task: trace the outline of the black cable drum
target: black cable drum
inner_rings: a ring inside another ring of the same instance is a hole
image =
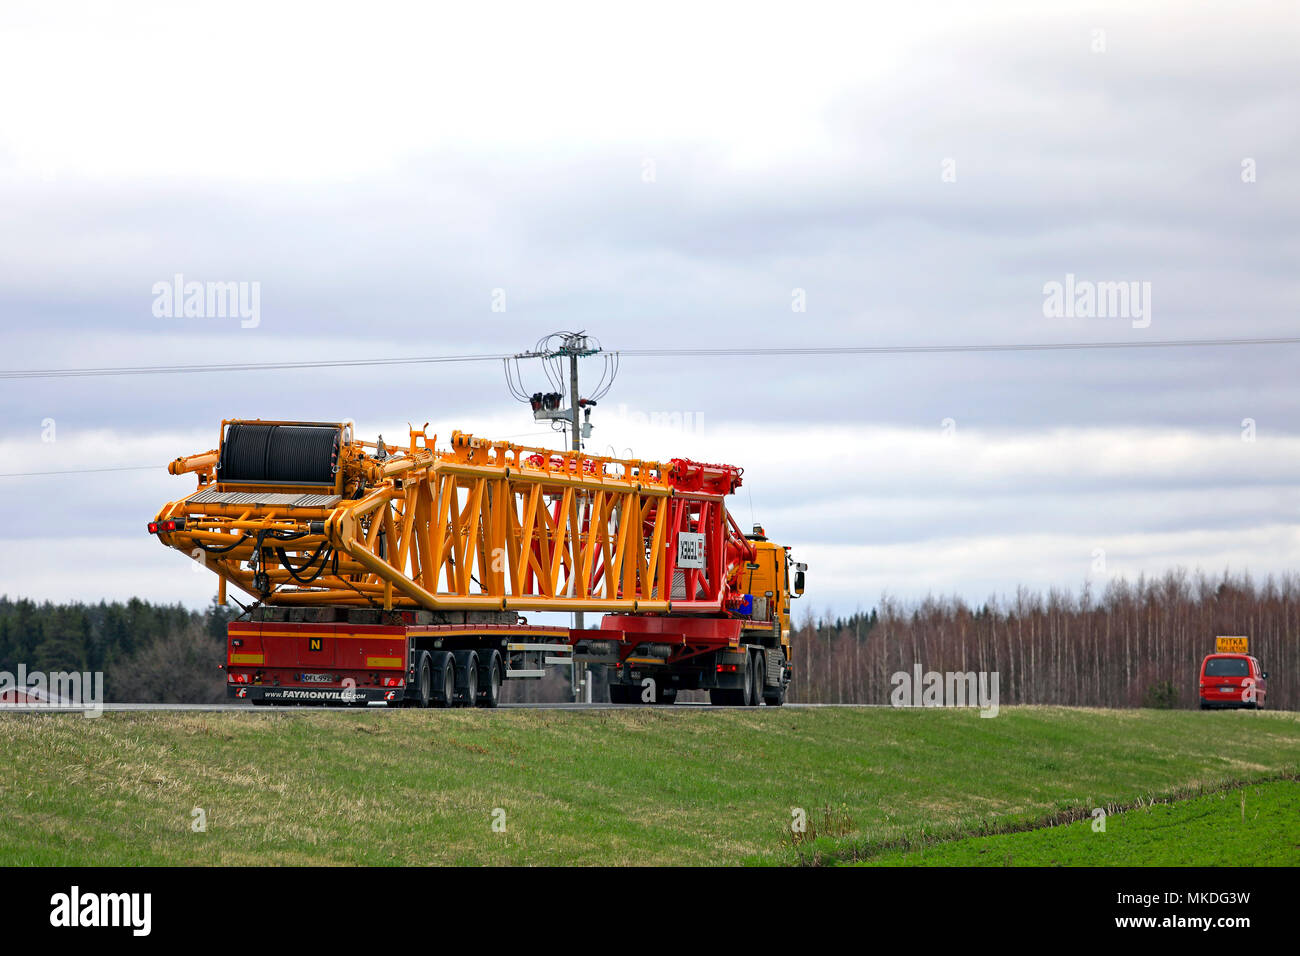
[[[228,427],[222,448],[218,470],[218,481],[237,483],[292,483],[333,484],[341,431],[332,426],[274,425],[235,423]]]

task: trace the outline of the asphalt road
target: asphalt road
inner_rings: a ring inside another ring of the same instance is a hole
[[[303,713],[325,710],[353,713],[389,709],[382,706],[366,707],[332,707],[323,705],[254,707],[250,704],[229,702],[212,704],[144,703],[109,703],[103,705],[103,712],[273,712]],[[707,703],[686,703],[665,705],[591,703],[515,703],[500,705],[500,709],[542,710],[606,710],[651,707],[668,710],[679,709],[750,709],[746,708],[716,708]],[[47,707],[23,707],[0,705],[0,715],[7,713],[49,713],[57,711]],[[809,704],[787,703],[784,707],[795,708],[838,707],[879,707],[888,705],[840,704]]]

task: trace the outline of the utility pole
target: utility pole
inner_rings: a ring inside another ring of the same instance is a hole
[[[505,359],[506,378],[513,397],[531,405],[535,421],[551,422],[552,427],[570,428],[570,448],[576,457],[581,455],[583,436],[591,431],[590,414],[592,409],[611,387],[618,368],[618,353],[604,353],[605,370],[593,392],[584,399],[579,390],[578,363],[580,358],[592,357],[603,351],[598,342],[583,332],[555,332],[543,337],[533,350]],[[518,365],[520,359],[540,359],[552,391],[548,392],[530,392],[524,385]],[[583,492],[573,532],[573,552],[578,553],[584,518],[588,521],[586,496]],[[584,686],[590,679],[590,671],[584,668],[585,677],[580,680],[576,662],[571,672],[571,683],[575,702],[582,700]],[[564,385],[563,358],[568,358],[568,387],[570,408],[562,408]],[[584,613],[578,610],[573,617],[574,630],[584,630]],[[570,584],[578,571],[575,567],[570,576]]]
[[[570,396],[572,416],[571,425],[571,446],[576,455],[581,452],[580,407],[578,377],[578,361],[579,353],[575,347],[569,350],[570,376]],[[572,672],[571,683],[575,702],[581,702],[583,697],[582,689],[586,682],[585,672],[587,668],[583,664],[584,678],[580,681],[578,677],[578,663],[571,663]],[[584,627],[584,613],[577,610],[574,614],[574,628],[581,631]],[[571,343],[576,344],[577,335],[566,340],[565,348],[570,348]],[[581,511],[577,528],[581,529]],[[574,546],[575,554],[578,549],[575,541]],[[581,474],[580,464],[577,472]]]

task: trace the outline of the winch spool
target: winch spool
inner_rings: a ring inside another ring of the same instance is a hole
[[[242,484],[334,484],[342,430],[332,426],[233,423],[228,426],[217,467],[217,477],[219,482]]]

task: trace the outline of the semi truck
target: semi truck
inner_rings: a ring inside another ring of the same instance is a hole
[[[163,506],[148,524],[148,533],[214,572],[221,604],[234,588],[251,600],[229,627],[225,667],[228,696],[260,705],[497,706],[505,680],[542,678],[551,667],[606,667],[612,703],[671,704],[683,690],[707,691],[711,704],[746,706],[783,704],[793,677],[790,602],[803,594],[806,568],[757,526],[745,534],[725,506],[742,481],[742,468],[675,457],[667,462],[601,456],[486,440],[457,430],[444,450],[422,429],[411,428],[405,447],[356,439],[352,422],[223,420],[216,448],[170,462],[170,474],[197,476],[196,490]],[[528,621],[527,612],[602,614],[598,627],[580,628]]]

